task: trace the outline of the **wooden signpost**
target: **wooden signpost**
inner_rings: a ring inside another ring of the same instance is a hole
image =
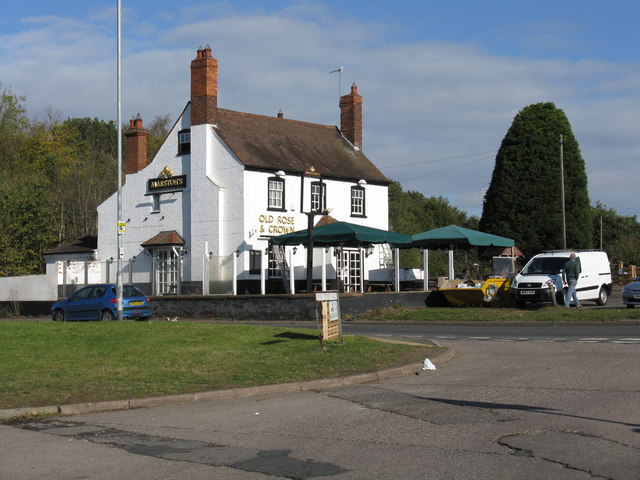
[[[342,329],[339,296],[338,291],[324,291],[315,293],[315,302],[321,304],[322,328],[322,339],[323,341],[327,340],[342,339]]]

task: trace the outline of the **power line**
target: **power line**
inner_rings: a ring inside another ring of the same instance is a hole
[[[463,158],[490,153],[495,153],[497,150],[491,150],[487,151],[461,155],[434,160],[430,160],[398,165],[386,166],[384,167],[385,171],[387,169],[404,167],[411,166],[426,164],[458,159]]]
[[[401,183],[406,183],[426,177],[435,174],[450,170],[482,161],[490,159],[493,159],[493,157],[485,157],[479,159],[473,160],[469,162],[464,163],[428,173],[424,175],[418,176],[414,176],[406,180],[399,181]]]

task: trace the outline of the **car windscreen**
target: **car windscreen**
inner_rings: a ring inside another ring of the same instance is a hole
[[[569,257],[539,257],[531,260],[520,273],[524,275],[555,274],[559,274],[562,270],[569,259]]]

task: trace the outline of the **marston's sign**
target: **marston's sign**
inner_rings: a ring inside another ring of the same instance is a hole
[[[149,194],[170,192],[182,190],[187,187],[187,179],[186,175],[180,175],[167,178],[158,178],[148,179],[147,190]]]

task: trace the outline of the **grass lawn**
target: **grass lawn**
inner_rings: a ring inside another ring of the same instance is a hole
[[[624,320],[640,320],[640,308],[633,309],[623,308],[594,308],[580,309],[548,306],[550,307],[525,309],[509,308],[493,308],[471,307],[425,308],[413,309],[401,307],[390,307],[382,309],[377,309],[357,316],[356,321],[392,321],[415,322],[506,322],[523,323],[527,322],[550,323],[610,322]]]
[[[359,337],[345,336],[343,342],[330,342],[321,350],[317,331],[245,325],[227,325],[180,322],[76,322],[66,323],[3,321],[0,326],[0,408],[64,404],[135,398],[288,382],[374,371],[387,367],[420,362],[434,353],[435,348],[383,343]]]

